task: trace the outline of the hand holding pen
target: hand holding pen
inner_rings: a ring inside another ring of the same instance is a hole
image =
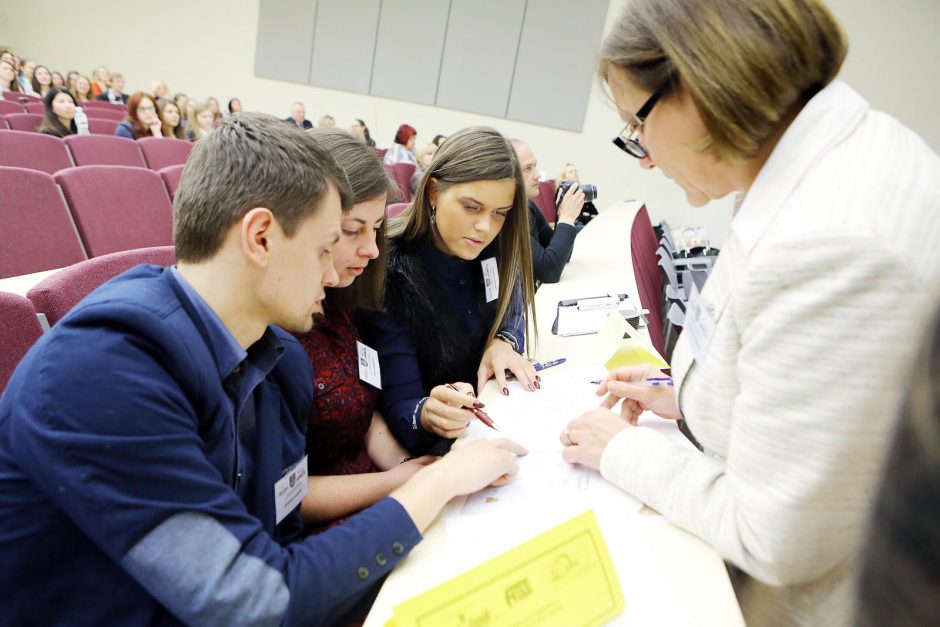
[[[676,420],[683,418],[678,406],[672,379],[664,376],[662,372],[651,366],[642,365],[619,368],[608,374],[600,383],[596,392],[597,396],[605,396],[600,406],[611,409],[622,400],[620,415],[634,426],[640,414],[644,411],[651,411],[661,417]]]
[[[500,431],[492,419],[481,409],[485,405],[474,398],[473,404],[467,408],[471,410],[475,417],[477,418],[487,426],[497,431]],[[456,385],[449,383],[445,386],[455,391],[460,392]]]
[[[445,438],[454,439],[462,436],[473,417],[472,410],[482,409],[484,405],[474,396],[472,387],[469,383],[459,382],[455,384],[445,384],[434,387],[421,409],[420,420],[422,426],[427,430]]]

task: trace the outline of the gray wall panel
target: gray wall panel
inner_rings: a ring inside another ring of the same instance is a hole
[[[382,0],[382,4],[372,77],[371,93],[375,95],[426,104],[434,104],[450,2],[443,0]]]
[[[311,85],[368,94],[372,70],[373,57],[379,14],[380,0],[319,0],[313,42],[313,48],[309,79]]]
[[[436,105],[495,116],[505,117],[526,0],[452,0],[436,101]]]
[[[317,0],[260,0],[255,63],[255,75],[264,78],[304,83],[308,80],[310,65],[310,57],[313,44],[314,24]]]
[[[607,0],[583,0],[575,4],[561,0],[528,0],[520,46],[506,118],[576,131],[582,129],[594,74],[594,56],[601,40],[608,5]]]

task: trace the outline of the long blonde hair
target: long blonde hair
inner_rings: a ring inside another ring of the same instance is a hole
[[[511,179],[516,182],[512,208],[499,233],[499,291],[496,314],[486,342],[491,341],[512,313],[521,313],[535,326],[534,293],[535,283],[532,264],[527,203],[519,164],[512,146],[498,131],[487,127],[468,127],[448,137],[436,152],[431,164],[424,173],[411,203],[399,216],[389,221],[388,237],[414,242],[432,238],[431,198],[432,178],[438,195],[453,184],[477,181]],[[512,294],[516,281],[520,281],[524,307],[521,312],[512,312]],[[528,346],[529,332],[527,324],[526,337]]]

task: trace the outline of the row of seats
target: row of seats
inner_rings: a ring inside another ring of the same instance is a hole
[[[38,103],[42,103],[43,98],[37,95],[14,92],[3,90],[3,101],[23,104]],[[114,104],[108,101],[96,100],[89,100],[78,104],[86,109],[107,109],[125,111],[126,107],[122,104]]]
[[[17,113],[6,115],[0,115],[0,131],[10,130],[36,133],[44,120],[44,115],[30,113]],[[88,122],[89,133],[96,135],[114,135],[121,120],[96,117],[89,117]]]
[[[6,383],[19,362],[28,350],[42,336],[43,328],[36,314],[42,314],[49,325],[53,325],[83,298],[104,282],[141,263],[149,263],[166,266],[175,264],[175,252],[173,246],[160,246],[119,252],[76,263],[45,279],[30,290],[26,297],[0,291],[0,319],[4,320],[0,328],[0,394],[4,390]]]
[[[0,166],[0,220],[4,225],[4,244],[0,249],[0,279],[63,267],[80,261],[114,252],[146,247],[170,245],[172,241],[172,196],[176,191],[184,166],[174,165],[157,172],[142,167],[108,166],[82,166],[66,168],[52,175],[36,170]]]
[[[112,135],[72,135],[62,138],[42,134],[8,130],[0,132],[0,166],[5,166],[34,169],[51,174],[73,166],[98,165],[119,165],[159,170],[174,165],[184,164],[193,147],[193,143],[172,138],[152,137],[133,140]]]
[[[0,112],[3,116],[30,114],[44,116],[45,112],[45,105],[41,102],[33,102],[22,104],[4,100],[0,100]],[[83,109],[86,115],[90,119],[108,119],[120,121],[126,117],[126,112],[123,107],[119,108],[110,105],[108,108],[93,108]]]

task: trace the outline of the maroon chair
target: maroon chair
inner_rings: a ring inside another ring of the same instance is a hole
[[[119,121],[107,119],[89,118],[88,120],[89,130],[92,135],[101,135],[114,136],[117,128],[120,123]]]
[[[115,111],[119,111],[126,114],[126,107],[122,104],[114,104],[107,101],[90,100],[81,105],[83,110],[88,109]]]
[[[167,266],[175,264],[175,252],[173,246],[161,246],[116,252],[77,263],[46,278],[33,287],[27,295],[36,311],[45,314],[50,325],[55,324],[71,309],[99,286],[129,269],[143,263]]]
[[[53,177],[46,173],[22,168],[0,167],[0,221],[3,225],[3,244],[0,248],[0,278],[4,278],[59,268],[84,260],[85,256],[65,203]]]
[[[45,116],[45,107],[43,102],[29,102],[24,105],[27,113],[33,113]]]
[[[44,116],[40,114],[28,113],[12,113],[4,116],[11,130],[34,132],[38,131],[39,126],[43,123]]]
[[[662,277],[658,263],[659,259],[657,255],[658,243],[649,218],[645,204],[635,216],[631,230],[631,253],[633,268],[641,305],[651,313],[647,316],[648,330],[653,345],[662,356],[666,356],[663,328],[663,295]]]
[[[1,114],[0,116],[0,130],[9,130],[9,126],[5,119]]]
[[[163,180],[171,200],[175,197],[175,194],[179,186],[180,180],[185,167],[184,165],[174,165],[160,169],[159,174]]]
[[[17,113],[25,113],[26,111],[23,105],[19,103],[6,100],[0,100],[0,115],[3,115]]]
[[[3,348],[0,352],[0,393],[2,393],[9,379],[16,367],[32,345],[40,338],[43,332],[32,303],[26,298],[13,293],[0,292],[0,319],[4,320],[0,328],[0,344]]]
[[[408,207],[410,203],[391,203],[386,208],[386,216],[390,219],[395,217],[399,215]]]
[[[150,169],[159,171],[169,166],[185,164],[188,157],[193,147],[193,142],[172,138],[158,137],[146,137],[136,140],[147,164]]]
[[[18,102],[24,104],[30,102],[42,102],[41,98],[33,95],[20,92],[14,92],[3,90],[3,97],[5,101]]]
[[[88,256],[95,257],[112,252],[172,244],[172,208],[169,196],[160,175],[146,168],[118,166],[82,166],[58,172],[54,178],[61,187]]]
[[[103,109],[105,108],[90,108],[86,110],[83,109],[88,119],[98,119],[113,120],[119,122],[125,119],[126,113],[122,111],[111,108]]]
[[[69,168],[73,165],[67,149],[62,139],[49,135],[22,131],[11,130],[0,132],[0,166],[6,166],[33,169],[52,174],[62,169]]]
[[[548,223],[554,223],[557,219],[557,211],[555,203],[555,185],[554,181],[539,181],[539,195],[533,199],[533,200]]]
[[[405,163],[398,163],[384,166],[398,185],[401,195],[402,202],[408,202],[411,200],[410,185],[411,178],[414,173],[416,168],[415,164]]]
[[[135,141],[127,138],[101,135],[71,135],[63,138],[77,166],[94,165],[114,165],[147,168],[146,163]]]

